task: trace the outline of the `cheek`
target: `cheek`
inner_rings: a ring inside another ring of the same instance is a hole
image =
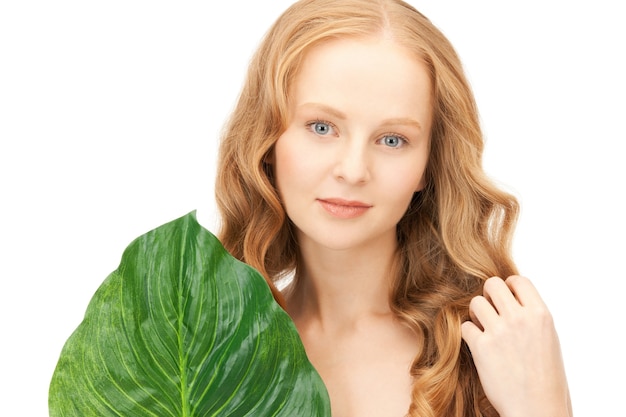
[[[415,192],[423,190],[426,184],[424,172],[422,174],[418,181],[417,180],[417,184],[414,188],[414,190]]]
[[[279,193],[282,197],[284,193],[294,189],[301,185],[307,179],[308,175],[310,160],[303,151],[301,146],[297,146],[295,138],[283,135],[279,139],[276,143],[274,151],[274,172],[276,183]]]
[[[404,178],[408,181],[402,181],[396,182],[395,187],[390,187],[389,192],[394,194],[394,196],[389,195],[389,201],[396,207],[394,216],[397,224],[406,213],[416,192],[417,192],[423,188],[422,182],[420,178],[416,178],[414,172],[407,172]]]
[[[420,191],[425,186],[424,170],[420,169],[421,165],[413,163],[409,164],[400,163],[392,166],[387,166],[383,171],[379,171],[381,182],[384,185],[383,189],[389,199],[394,201],[398,204],[408,204],[411,200],[414,193]]]

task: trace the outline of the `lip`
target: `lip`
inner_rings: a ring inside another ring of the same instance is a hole
[[[350,219],[359,217],[366,213],[372,206],[372,205],[358,201],[348,200],[337,198],[326,198],[317,200],[325,211],[334,217],[342,219]]]

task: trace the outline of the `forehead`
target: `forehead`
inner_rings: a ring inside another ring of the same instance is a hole
[[[385,117],[415,116],[430,117],[431,109],[432,84],[427,66],[414,52],[387,37],[378,36],[362,38],[343,38],[329,40],[314,46],[306,53],[291,88],[289,100],[293,107],[308,102],[322,103],[349,112],[385,113]]]

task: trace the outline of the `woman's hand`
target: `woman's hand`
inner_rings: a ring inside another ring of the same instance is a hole
[[[483,296],[477,296],[471,301],[469,309],[471,320],[462,324],[462,336],[470,348],[485,394],[502,417],[530,416],[535,417],[571,417],[572,413],[566,377],[558,338],[551,315],[536,289],[528,279],[520,276],[512,276],[505,280],[497,277],[491,278],[484,283]]]

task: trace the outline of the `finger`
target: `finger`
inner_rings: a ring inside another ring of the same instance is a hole
[[[511,289],[503,279],[499,277],[493,277],[486,280],[483,286],[483,292],[484,296],[495,308],[500,315],[504,315],[511,312],[520,306],[520,304]]]
[[[470,301],[469,310],[470,319],[481,331],[491,327],[498,319],[498,314],[493,305],[483,296],[476,296]]]
[[[476,326],[476,324],[470,321],[465,321],[467,322],[462,323],[461,327],[462,337],[466,342],[471,352],[476,341],[483,333],[480,328]]]
[[[534,306],[532,305],[544,306],[544,303],[539,293],[536,288],[528,278],[514,274],[506,279],[505,283],[521,306]]]

